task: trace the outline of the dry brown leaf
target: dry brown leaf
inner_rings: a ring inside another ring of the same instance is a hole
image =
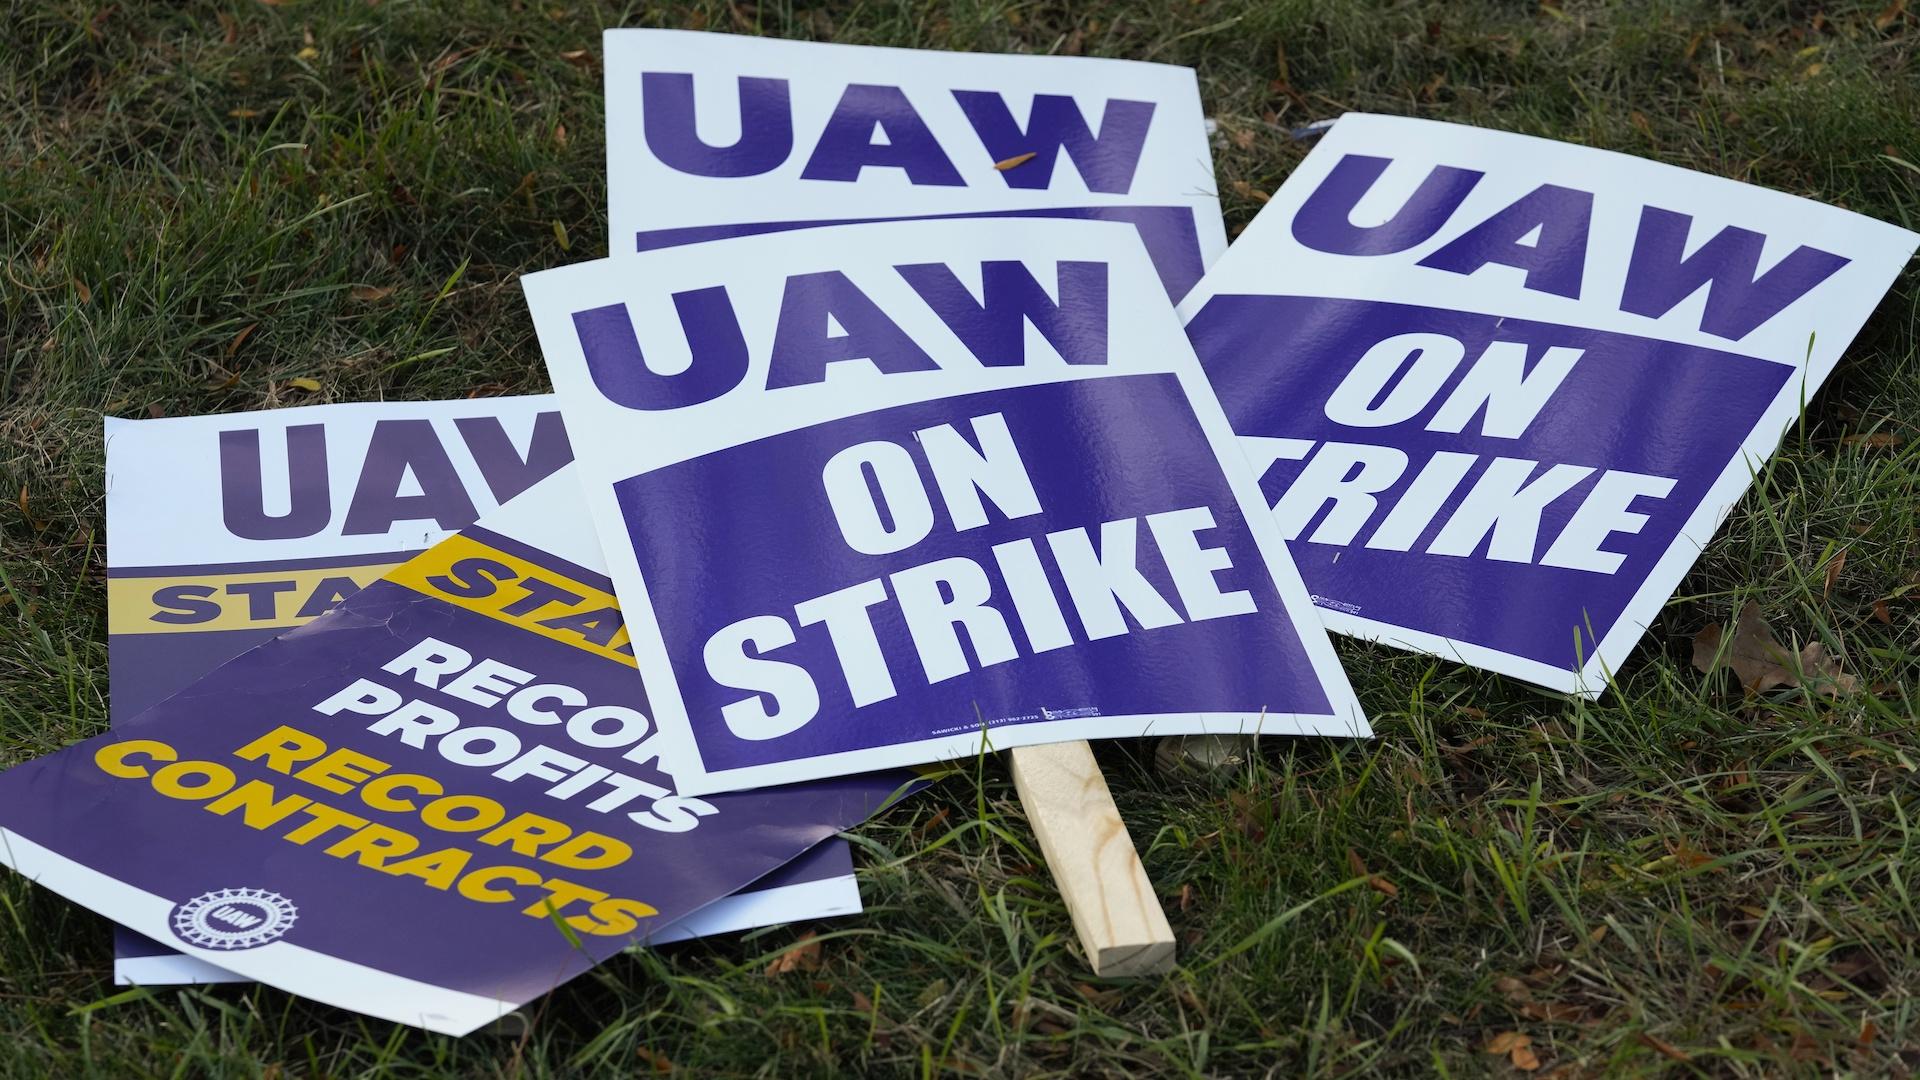
[[[1875,449],[1891,449],[1903,446],[1905,439],[1901,436],[1891,432],[1874,432],[1843,436],[1842,444],[1853,446],[1863,446]]]
[[[1506,1055],[1516,1047],[1523,1047],[1531,1044],[1531,1037],[1516,1031],[1506,1031],[1495,1034],[1485,1045],[1484,1052],[1497,1055]]]
[[[395,290],[391,287],[376,286],[363,284],[354,286],[349,292],[350,298],[357,301],[372,302],[381,300],[392,294]]]
[[[1876,29],[1884,31],[1903,14],[1907,6],[1907,0],[1894,0],[1875,16],[1873,21]]]
[[[559,58],[568,63],[583,69],[590,69],[595,64],[595,59],[592,53],[586,49],[560,51]]]
[[[1802,648],[1797,657],[1776,641],[1757,603],[1750,601],[1740,610],[1730,641],[1722,624],[1709,625],[1694,637],[1693,663],[1697,670],[1710,675],[1720,667],[1731,668],[1749,693],[1758,694],[1777,687],[1797,684],[1832,697],[1856,691],[1858,679],[1842,672],[1837,658],[1830,656],[1818,641]]]
[[[1504,976],[1495,980],[1494,987],[1511,1003],[1521,1003],[1531,1000],[1532,990],[1524,981],[1512,976]]]
[[[223,30],[223,39],[225,44],[233,44],[237,41],[238,33],[238,22],[230,13],[221,12],[216,17]]]
[[[232,357],[258,326],[258,322],[249,324],[243,328],[231,339],[226,348],[225,352],[228,357]]]
[[[1873,616],[1877,621],[1890,626],[1892,621],[1889,607],[1885,599],[1874,601],[1871,611]]]
[[[1833,590],[1839,576],[1844,568],[1847,558],[1847,548],[1841,548],[1827,564],[1824,578],[1823,599],[1830,599]]]
[[[797,970],[811,972],[819,969],[821,961],[821,943],[817,940],[814,931],[809,930],[802,934],[799,941],[774,959],[765,970],[767,977],[778,977]]]
[[[286,386],[310,392],[317,392],[322,389],[322,385],[318,380],[308,377],[300,377],[287,380]]]
[[[1374,875],[1369,878],[1369,887],[1391,898],[1397,898],[1399,894],[1397,886],[1383,876]]]
[[[1645,1045],[1672,1060],[1679,1062],[1691,1062],[1691,1056],[1683,1050],[1652,1035],[1643,1032],[1638,1035],[1638,1040]]]
[[[1031,160],[1037,156],[1036,152],[1027,152],[995,162],[993,168],[999,171],[1005,171],[1019,166]]]
[[[1541,1066],[1541,1062],[1529,1045],[1517,1045],[1509,1053],[1509,1061],[1515,1067],[1523,1071],[1530,1072],[1538,1070]]]
[[[557,123],[554,130],[553,139],[556,146],[563,147],[567,146],[569,140],[568,129],[564,123]]]
[[[650,1067],[657,1074],[669,1074],[673,1072],[675,1067],[671,1060],[664,1055],[645,1047],[641,1047],[636,1049],[636,1055]]]
[[[875,1010],[873,1001],[864,993],[856,989],[849,991],[854,1008],[858,1011],[872,1015]]]
[[[85,283],[74,277],[71,282],[82,304],[90,303],[92,298],[92,291]]]

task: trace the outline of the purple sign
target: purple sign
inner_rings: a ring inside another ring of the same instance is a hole
[[[579,509],[577,478],[563,469],[473,527],[429,549],[318,618],[224,665],[207,677],[101,736],[0,774],[0,857],[22,873],[188,955],[312,998],[437,1031],[465,1033],[772,871],[877,809],[908,778],[868,777],[704,800],[679,793],[634,672],[624,625]]]
[[[688,792],[729,790],[937,760],[1039,742],[1183,732],[1367,734],[1367,728],[1151,263],[1128,229],[1110,222],[904,220],[742,236],[533,274],[524,282],[617,587],[637,611],[635,654]]]
[[[1919,242],[1915,235],[1836,209],[1663,165],[1560,143],[1429,122],[1352,114],[1342,118],[1182,306],[1190,335],[1328,628],[1472,663],[1570,693],[1598,694]]]

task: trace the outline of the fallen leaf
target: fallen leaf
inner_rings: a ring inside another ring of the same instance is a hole
[[[1506,1031],[1495,1034],[1485,1045],[1484,1050],[1487,1054],[1504,1055],[1509,1054],[1514,1048],[1530,1045],[1531,1041],[1530,1037],[1517,1031]]]
[[[850,990],[850,995],[855,1009],[860,1012],[871,1014],[875,1011],[874,1003],[867,995],[858,990]]]
[[[1905,441],[1902,436],[1889,432],[1874,432],[1843,436],[1842,444],[1853,446],[1863,446],[1875,449],[1891,449],[1901,447]]]
[[[1191,907],[1194,896],[1193,886],[1189,883],[1183,883],[1180,890],[1178,902],[1179,911],[1185,912]]]
[[[636,1051],[636,1055],[650,1067],[657,1074],[669,1074],[673,1072],[676,1066],[664,1055],[641,1046]]]
[[[1875,28],[1884,31],[1903,14],[1907,6],[1907,0],[1895,0],[1878,13],[1873,20]]]
[[[1864,1020],[1856,1042],[1863,1047],[1871,1045],[1877,1037],[1878,1031],[1877,1026],[1872,1019]]]
[[[1398,888],[1389,880],[1377,874],[1369,878],[1369,887],[1391,898],[1397,898],[1399,894]]]
[[[237,384],[239,380],[239,374],[235,372],[229,374],[223,379],[210,379],[202,384],[202,388],[210,393],[228,389]]]
[[[1890,626],[1892,621],[1889,607],[1884,599],[1874,601],[1872,608],[1872,615],[1877,621]]]
[[[1231,138],[1235,146],[1243,150],[1251,149],[1254,145],[1255,135],[1251,129],[1241,128],[1234,131]]]
[[[258,322],[249,324],[243,328],[231,339],[226,348],[225,353],[228,357],[232,357],[258,326]]]
[[[568,143],[569,136],[567,126],[563,123],[557,123],[554,130],[553,136],[553,140],[557,147],[565,147]]]
[[[1857,678],[1843,673],[1837,660],[1818,642],[1807,644],[1796,657],[1774,639],[1757,603],[1750,601],[1740,610],[1730,641],[1722,624],[1711,624],[1694,636],[1693,663],[1698,671],[1710,674],[1722,667],[1730,668],[1749,693],[1758,694],[1777,687],[1797,684],[1832,697],[1857,690]]]
[[[307,46],[299,50],[296,54],[297,58],[303,60],[312,60],[317,58],[319,54],[317,49],[311,46]]]
[[[362,284],[355,286],[350,290],[349,295],[353,300],[367,302],[377,301],[385,298],[395,292],[392,287],[375,286]]]
[[[595,62],[593,54],[587,49],[563,51],[558,54],[560,59],[577,67],[585,69],[591,68]]]
[[[290,387],[310,392],[317,392],[322,389],[322,385],[318,380],[308,377],[299,377],[287,380],[286,385]]]
[[[1691,1062],[1691,1057],[1687,1052],[1650,1034],[1642,1032],[1638,1036],[1639,1041],[1643,1044],[1674,1061],[1681,1062]]]
[[[1529,1045],[1517,1045],[1509,1053],[1509,1061],[1515,1067],[1523,1071],[1532,1072],[1540,1068],[1541,1062]]]
[[[85,283],[76,278],[71,280],[71,282],[82,304],[90,303],[92,298],[92,291]]]
[[[225,44],[232,44],[237,41],[238,33],[238,24],[236,19],[230,14],[223,12],[217,15],[217,19],[223,30],[223,39]]]
[[[1824,578],[1823,599],[1829,599],[1837,580],[1845,565],[1847,557],[1847,548],[1841,548],[1827,564]]]
[[[812,972],[820,967],[821,944],[816,938],[814,931],[809,930],[802,934],[798,942],[783,952],[772,961],[765,970],[766,977],[776,977],[798,970]]]
[[[995,162],[993,168],[999,171],[1005,171],[1019,166],[1031,160],[1037,156],[1037,152],[1027,152]]]
[[[1524,981],[1511,976],[1504,976],[1495,980],[1494,987],[1511,1003],[1523,1003],[1530,1000],[1532,992],[1530,987]]]

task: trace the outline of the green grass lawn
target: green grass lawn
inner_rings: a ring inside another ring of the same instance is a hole
[[[1183,779],[1158,772],[1148,743],[1109,743],[1099,752],[1183,946],[1169,978],[1124,984],[1091,979],[999,760],[913,800],[855,836],[868,914],[617,958],[534,1006],[524,1036],[433,1037],[254,987],[116,992],[106,921],[6,873],[0,875],[0,1075],[809,1075],[837,1070],[893,1074],[1515,1074],[1531,1053],[1541,1075],[1901,1075],[1920,1068],[1920,430],[1916,273],[1908,271],[1600,702],[1584,704],[1451,664],[1340,640],[1339,649],[1380,736],[1367,744],[1272,739],[1248,772]],[[1895,2],[1241,2],[628,5],[257,0],[189,4],[23,0],[0,7],[0,493],[0,763],[15,764],[105,729],[107,704],[100,414],[175,415],[321,402],[541,391],[546,385],[517,275],[606,253],[598,30],[606,24],[699,27],[861,43],[1124,56],[1194,65],[1220,132],[1215,155],[1231,231],[1306,153],[1283,129],[1356,109],[1465,121],[1607,147],[1782,189],[1920,229],[1920,13]],[[1864,689],[1840,701],[1781,689],[1757,699],[1691,668],[1691,636],[1753,599],[1780,634],[1837,650]],[[782,975],[767,967],[810,929],[819,950]]]

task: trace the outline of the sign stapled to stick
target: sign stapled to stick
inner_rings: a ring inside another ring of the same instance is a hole
[[[788,41],[690,31],[615,29],[604,33],[610,223],[615,255],[694,241],[818,225],[908,217],[1064,217],[1122,222],[1137,230],[1171,296],[1183,296],[1227,246],[1195,75],[1189,68],[1113,59],[958,53]]]
[[[1611,152],[1449,124],[1357,114],[1341,118],[1181,307],[1192,339],[1329,628],[1459,660],[1568,692],[1597,696],[1916,248],[1916,235],[1830,206]]]
[[[643,696],[573,469],[565,468],[306,623],[250,651],[103,735],[0,774],[0,859],[28,877],[194,958],[310,998],[437,1031],[462,1035],[761,877],[875,810],[905,779],[871,776],[705,800],[680,794]]]
[[[634,651],[663,731],[676,738],[683,789],[696,793],[773,784],[1067,739],[1186,732],[1368,734],[1368,728],[1148,260],[1128,230],[1107,223],[901,222],[739,238],[547,271],[523,279],[616,586],[635,615]]]

